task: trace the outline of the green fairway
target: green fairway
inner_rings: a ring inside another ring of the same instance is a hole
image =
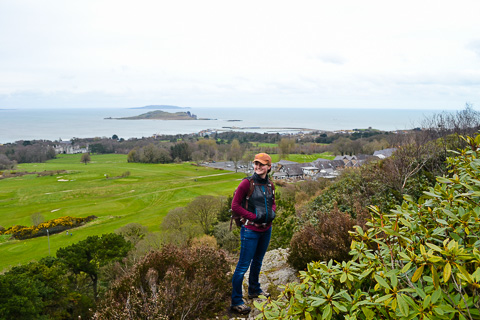
[[[139,223],[148,227],[150,231],[158,231],[163,217],[173,208],[186,205],[197,195],[230,195],[244,174],[194,166],[188,163],[180,164],[149,164],[127,163],[125,155],[108,155],[91,155],[91,162],[86,165],[80,162],[81,155],[59,155],[58,158],[45,163],[23,164],[18,166],[17,171],[37,172],[63,170],[68,173],[43,176],[34,174],[0,180],[0,226],[7,228],[13,225],[32,226],[31,217],[33,213],[40,213],[48,220],[65,216],[82,217],[94,215],[99,218],[83,227],[71,230],[73,235],[60,234],[20,241],[5,241],[4,236],[0,241],[0,270],[41,258],[50,254],[54,255],[57,249],[82,240],[91,235],[99,235],[112,232],[122,226],[131,223]]]
[[[325,153],[318,153],[309,155],[303,154],[289,154],[288,158],[284,160],[287,160],[300,163],[311,162],[320,158],[331,160],[332,160],[336,157],[335,156],[328,152],[323,152]],[[279,160],[279,155],[277,154],[272,154],[271,157],[272,158],[272,162],[278,162]]]

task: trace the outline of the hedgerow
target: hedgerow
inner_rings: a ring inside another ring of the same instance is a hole
[[[84,218],[78,217],[73,217],[67,216],[51,220],[41,223],[35,227],[34,225],[29,227],[20,225],[15,225],[6,229],[0,231],[0,235],[11,235],[15,239],[25,239],[37,237],[42,236],[46,236],[48,229],[48,234],[52,234],[59,233],[66,230],[80,226],[84,224],[97,218],[97,217],[92,215]]]

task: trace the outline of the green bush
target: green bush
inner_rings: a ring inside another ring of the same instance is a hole
[[[221,222],[217,224],[214,228],[213,234],[216,239],[219,246],[223,249],[229,252],[234,253],[239,251],[240,247],[240,230],[233,221],[232,230],[230,230],[230,221],[227,222]]]
[[[352,235],[354,239],[351,244],[351,260],[340,263],[313,262],[308,265],[307,271],[300,272],[301,283],[288,285],[276,301],[255,302],[255,306],[261,310],[264,319],[397,319],[480,319],[480,161],[480,134],[475,138],[465,137],[468,147],[447,160],[450,167],[451,177],[437,177],[437,182],[422,198],[415,200],[409,196],[405,196],[403,204],[390,212],[385,212],[376,207],[371,207],[371,217],[366,225],[368,229],[364,230],[357,226]]]
[[[223,251],[218,250],[207,247],[183,248],[167,245],[160,250],[151,252],[126,275],[113,285],[98,309],[93,319],[211,319],[216,312],[226,308],[231,290],[229,271],[230,266]]]

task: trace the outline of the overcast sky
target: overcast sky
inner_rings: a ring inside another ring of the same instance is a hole
[[[472,103],[475,109],[480,109],[480,1],[380,0],[298,1],[160,0],[111,1],[93,0],[0,0],[0,108],[137,107],[152,104],[166,104],[187,107],[246,107],[381,108],[462,109],[466,103]]]

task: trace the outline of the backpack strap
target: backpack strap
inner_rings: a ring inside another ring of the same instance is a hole
[[[248,201],[251,195],[253,194],[255,186],[255,182],[254,182],[252,177],[245,178],[248,179],[250,184],[249,190],[246,196],[245,207],[245,209],[249,210],[248,209]]]
[[[251,195],[253,194],[254,190],[255,184],[252,177],[251,176],[243,179],[248,179],[249,181],[250,186],[246,196],[245,204],[244,208],[247,209],[248,207],[248,201]],[[231,232],[232,228],[234,217],[234,213],[232,212],[230,224],[230,230]],[[235,195],[237,189],[235,189],[234,193],[234,197]],[[238,219],[242,219],[239,217],[235,218]],[[231,212],[231,209],[230,210]]]

